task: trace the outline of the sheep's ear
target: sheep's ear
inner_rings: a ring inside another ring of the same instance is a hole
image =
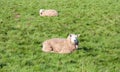
[[[81,36],[79,35],[81,34],[77,34],[77,37]]]
[[[73,35],[69,34],[70,37],[73,37],[71,36]]]
[[[72,37],[72,34],[68,34],[69,37]]]
[[[45,9],[40,9],[39,11],[41,15],[42,13],[44,10]]]
[[[70,36],[70,33],[67,33],[67,36]]]

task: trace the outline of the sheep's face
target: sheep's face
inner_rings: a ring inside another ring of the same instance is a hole
[[[40,9],[39,13],[40,13],[41,16],[42,14],[44,10],[45,9]]]
[[[72,44],[78,45],[78,38],[80,35],[81,34],[76,35],[74,34],[70,34],[69,37],[71,41]]]

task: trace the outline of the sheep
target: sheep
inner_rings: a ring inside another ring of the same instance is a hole
[[[56,10],[50,9],[47,10],[41,9],[39,11],[40,16],[58,16],[58,12]]]
[[[78,47],[78,38],[80,35],[81,34],[75,35],[76,34],[71,34],[66,38],[68,39],[62,38],[55,38],[44,41],[43,44],[42,51],[45,52],[51,52],[64,54],[65,53],[70,53],[77,49]]]

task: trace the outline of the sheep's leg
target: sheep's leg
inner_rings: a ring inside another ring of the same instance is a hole
[[[43,45],[42,51],[47,52],[52,52],[52,48],[49,44],[45,43]]]

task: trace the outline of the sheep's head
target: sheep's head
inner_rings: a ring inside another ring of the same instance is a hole
[[[41,16],[44,11],[44,9],[40,9],[39,12]]]
[[[77,47],[75,48],[78,48],[78,42],[79,44],[78,40],[78,36],[79,38],[80,34],[75,35],[77,34],[70,34],[68,37],[68,38],[72,44],[73,44]]]

